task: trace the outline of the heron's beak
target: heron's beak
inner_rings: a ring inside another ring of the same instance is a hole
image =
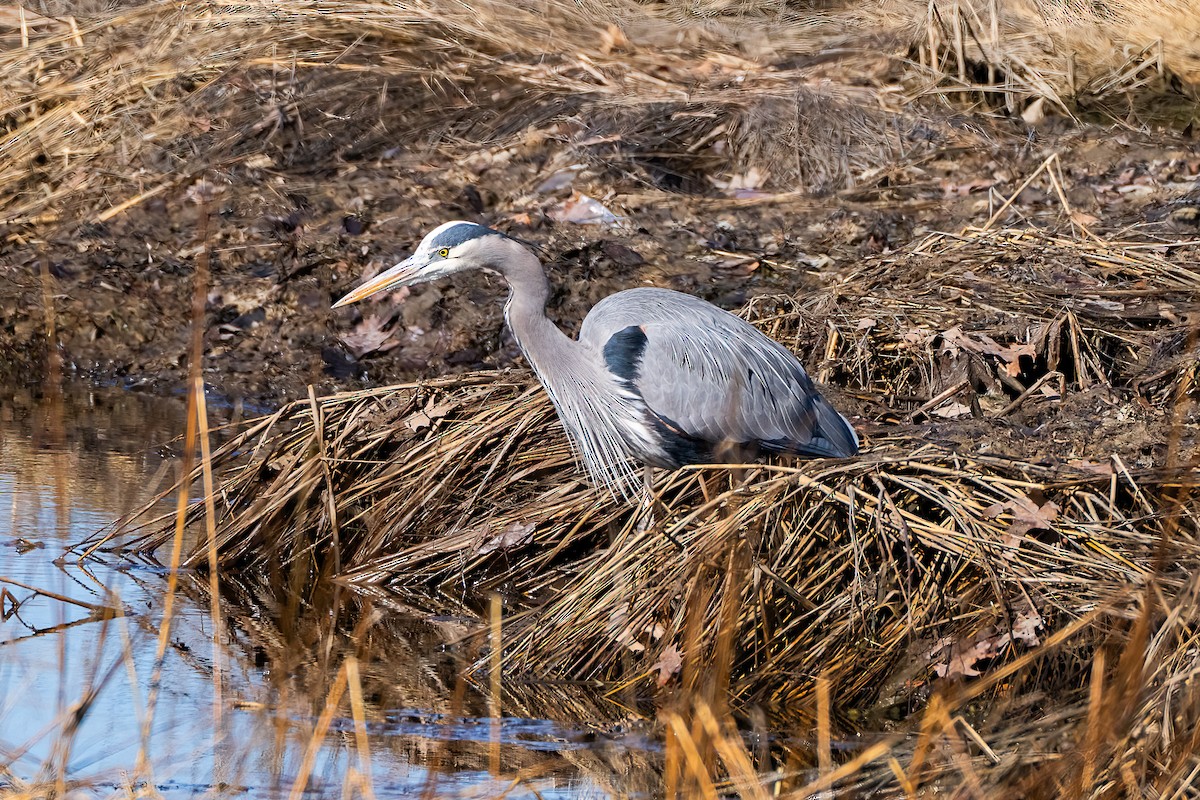
[[[370,279],[336,302],[332,307],[334,309],[357,302],[377,293],[420,282],[416,280],[427,263],[425,259],[420,259],[415,256],[411,256],[393,267]]]

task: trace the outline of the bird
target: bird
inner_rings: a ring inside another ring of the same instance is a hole
[[[525,242],[490,227],[467,221],[449,221],[427,233],[410,257],[365,282],[333,304],[336,309],[380,293],[479,269],[500,274],[510,287],[503,316],[519,347],[553,403],[576,456],[594,484],[629,499],[637,491],[639,461],[646,475],[652,466],[672,470],[691,464],[740,463],[763,454],[840,458],[856,455],[860,444],[852,424],[821,395],[795,354],[744,320],[697,297],[665,288],[637,287],[603,297],[584,318],[577,340],[565,334],[544,312],[552,290],[541,261]]]

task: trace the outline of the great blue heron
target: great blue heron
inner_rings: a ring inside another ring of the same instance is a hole
[[[551,289],[538,257],[519,241],[483,225],[453,220],[427,233],[412,256],[368,281],[338,301],[333,308],[356,302],[379,292],[417,284],[472,269],[500,272],[511,288],[504,316],[519,346],[550,397],[575,450],[594,483],[629,497],[638,475],[632,462],[673,470],[687,464],[740,461],[760,451],[816,457],[847,457],[858,452],[858,439],[850,423],[820,395],[796,356],[747,322],[696,297],[660,288],[637,288],[619,292],[600,301],[585,318],[577,341],[570,338],[544,315]]]

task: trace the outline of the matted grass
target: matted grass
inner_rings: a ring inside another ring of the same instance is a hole
[[[1050,764],[1063,781],[1083,780],[1062,756],[1096,721],[1092,663],[1107,646],[1142,648],[1121,668],[1131,715],[1113,719],[1088,781],[1123,764],[1117,741],[1137,749],[1141,781],[1169,779],[1184,757],[1175,726],[1194,734],[1192,690],[1183,706],[1155,706],[1196,668],[1196,652],[1167,642],[1190,637],[1200,553],[1194,507],[1173,503],[1195,478],[1181,459],[1196,443],[1195,341],[1179,314],[1194,309],[1198,277],[1186,264],[1133,245],[1065,239],[1034,231],[980,230],[931,237],[905,252],[871,260],[841,285],[801,302],[760,300],[747,310],[751,320],[804,353],[818,374],[839,384],[865,438],[864,455],[851,460],[687,469],[659,478],[651,526],[642,512],[586,485],[546,398],[528,373],[481,374],[309,399],[255,422],[213,456],[225,477],[217,498],[218,556],[222,570],[299,574],[385,588],[424,608],[477,609],[487,591],[501,591],[509,603],[505,655],[508,675],[607,682],[649,690],[673,682],[682,663],[727,664],[732,707],[765,709],[777,725],[815,719],[817,675],[828,680],[841,732],[910,724],[979,727],[987,741],[1011,743],[1003,757],[971,758],[983,781],[1012,784],[1014,769]],[[935,769],[900,741],[890,741],[886,752],[908,752],[918,782],[965,773],[951,758]],[[144,532],[122,545],[152,553],[169,539],[169,531],[143,518]],[[1155,640],[1139,644],[1124,620],[1155,618]],[[1056,731],[1048,740],[1029,720],[1054,715]],[[201,543],[184,562],[202,568],[207,557]],[[1047,748],[1021,755],[1022,735]],[[857,781],[894,780],[868,769]],[[957,681],[980,675],[955,699]],[[953,716],[971,699],[970,722]]]
[[[550,136],[574,142],[574,158],[630,169],[652,182],[667,176],[692,190],[709,190],[708,176],[736,179],[753,169],[764,185],[783,190],[819,191],[841,188],[932,151],[931,135],[984,147],[989,134],[909,111],[912,101],[930,96],[1027,115],[1100,113],[1123,124],[1155,119],[1186,128],[1198,79],[1197,10],[1185,0],[1132,0],[1089,5],[1048,0],[934,3],[912,0],[835,3],[817,10],[791,3],[543,2],[538,4],[289,0],[285,2],[134,4],[107,10],[85,6],[62,9],[79,15],[50,18],[16,6],[0,9],[0,153],[0,221],[19,230],[54,223],[101,223],[145,200],[177,190],[200,174],[252,177],[266,163],[333,165],[374,158],[398,148],[413,152]]]
[[[1020,114],[1028,121],[1038,123],[1048,114],[1061,114],[1074,119],[1096,114],[1119,126],[1136,121],[1184,127],[1195,121],[1195,98],[1200,87],[1200,8],[1186,0],[1118,0],[1100,3],[1082,3],[1069,0],[957,0],[928,4],[922,32],[914,36],[914,71],[925,74],[928,84],[914,84],[917,92],[942,94],[953,102],[979,102]]]

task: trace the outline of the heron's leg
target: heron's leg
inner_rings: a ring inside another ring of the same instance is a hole
[[[655,523],[655,514],[659,513],[665,524],[668,516],[665,508],[660,502],[653,488],[653,470],[649,465],[644,468],[644,477],[642,499],[639,505],[639,516],[635,530],[639,533],[647,532]],[[686,549],[683,543],[676,538],[664,523],[659,532],[682,551]]]
[[[641,534],[652,527],[654,523],[654,512],[655,498],[653,488],[653,476],[652,467],[644,465],[642,497],[639,503],[639,517],[636,526],[636,531]]]

